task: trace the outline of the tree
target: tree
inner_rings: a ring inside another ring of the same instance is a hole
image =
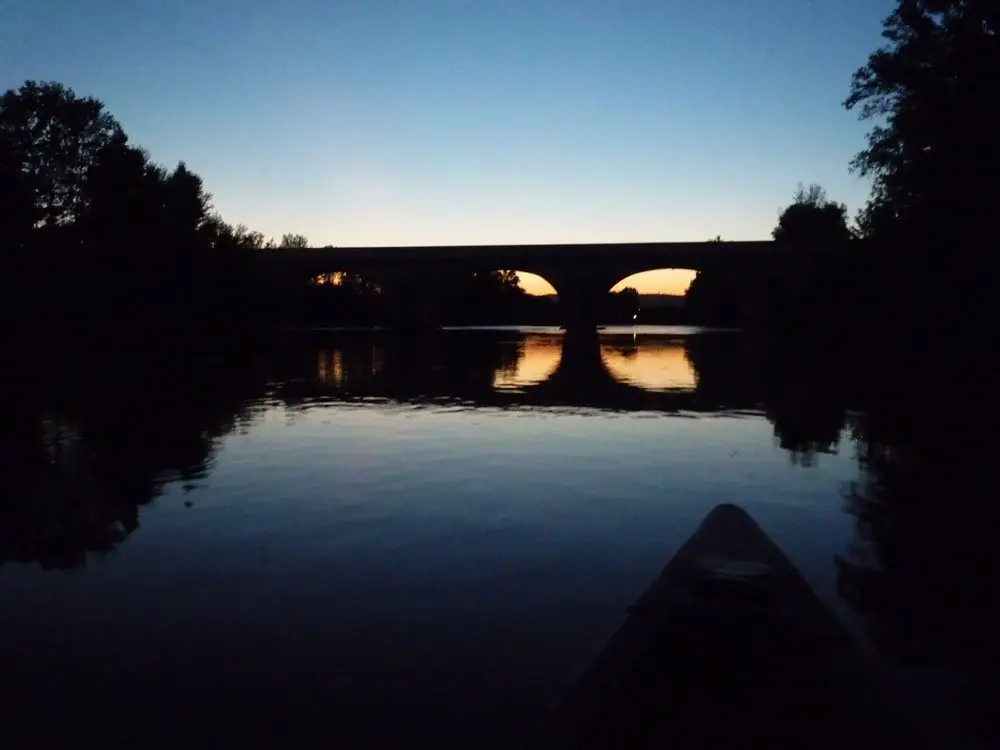
[[[639,292],[633,287],[625,287],[615,292],[611,292],[611,295],[627,308],[634,310],[638,308],[639,302]]]
[[[996,177],[1000,161],[995,135],[1000,131],[1000,111],[995,102],[1000,85],[1000,7],[995,0],[898,0],[896,8],[883,22],[883,36],[889,44],[871,54],[866,64],[855,72],[845,106],[849,109],[860,108],[860,117],[877,121],[868,136],[868,146],[855,157],[851,168],[874,181],[870,200],[857,219],[859,227],[866,235],[894,239],[956,239],[958,234],[973,239],[992,229],[992,220],[998,200]]]
[[[112,145],[124,146],[127,140],[119,124],[105,109],[101,102],[91,97],[78,98],[72,90],[57,83],[39,83],[29,80],[17,90],[8,90],[0,100],[0,133],[4,149],[19,156],[21,170],[34,192],[36,225],[47,227],[67,226],[78,220],[85,209],[84,190],[89,171],[102,151]]]
[[[847,223],[847,210],[846,205],[829,200],[825,191],[820,185],[813,184],[806,188],[799,184],[792,203],[781,212],[777,225],[772,232],[773,240],[781,242],[798,242],[805,243],[849,240],[852,235]]]
[[[100,251],[110,244],[132,252],[138,242],[148,251],[158,247],[173,252],[201,250],[211,246],[203,231],[211,215],[210,196],[204,191],[201,178],[181,163],[171,172],[151,161],[147,152],[135,147],[114,144],[102,150],[88,171],[88,177],[81,192],[86,209],[78,220],[81,238],[95,251]]]
[[[697,272],[685,292],[685,307],[695,323],[707,325],[738,325],[742,323],[741,291],[738,281],[725,273],[714,270],[703,270]]]
[[[519,276],[516,270],[504,269],[495,272],[495,277],[501,288],[509,294],[519,295],[525,293],[521,285]]]
[[[617,291],[610,291],[602,304],[603,314],[607,315],[609,321],[616,322],[634,321],[636,313],[639,309],[639,292],[633,287],[625,287]]]
[[[211,195],[204,191],[202,178],[188,169],[184,162],[180,162],[174,171],[165,176],[162,182],[163,186],[165,218],[173,233],[181,238],[193,237],[207,220],[211,212]]]
[[[479,296],[483,298],[495,297],[499,298],[512,295],[519,296],[525,292],[520,284],[520,280],[515,270],[495,270],[486,272],[477,272],[472,274],[468,281],[467,293],[474,297]]]
[[[165,171],[150,161],[147,153],[141,149],[120,144],[114,144],[101,149],[87,169],[87,179],[80,187],[80,205],[85,207],[77,218],[77,225],[84,240],[91,248],[104,250],[110,247],[153,239],[159,242],[164,229],[163,212]]]
[[[306,236],[299,234],[283,234],[280,242],[278,246],[280,248],[290,248],[303,249],[309,247],[309,242]]]
[[[0,146],[0,196],[4,196],[0,202],[0,246],[8,250],[23,248],[27,243],[36,220],[34,195],[29,181],[21,168],[21,160],[5,140]]]
[[[846,291],[845,269],[848,264],[845,253],[843,262],[834,266],[820,265],[798,268],[790,274],[763,279],[762,296],[765,301],[757,311],[762,319],[758,322],[787,332],[803,329],[813,333],[820,327],[834,325]],[[792,203],[783,210],[772,233],[773,240],[780,243],[797,243],[805,246],[832,243],[847,243],[853,235],[848,225],[846,205],[829,199],[824,189],[815,183],[805,188],[800,184],[795,192]]]
[[[206,241],[209,247],[221,250],[251,250],[272,249],[276,247],[274,241],[267,239],[261,232],[251,231],[244,223],[234,226],[229,224],[216,212],[212,211],[206,217],[200,228],[200,233]]]

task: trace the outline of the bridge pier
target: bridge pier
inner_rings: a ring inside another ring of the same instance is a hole
[[[615,274],[604,271],[585,270],[563,271],[552,269],[541,274],[553,285],[557,293],[561,323],[567,332],[579,332],[584,339],[590,332],[595,332],[599,323],[598,316],[610,287],[616,282]]]

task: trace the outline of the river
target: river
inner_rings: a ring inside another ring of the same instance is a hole
[[[8,719],[28,736],[63,741],[93,732],[105,742],[163,746],[263,741],[348,746],[418,741],[428,746],[504,747],[529,733],[621,622],[623,613],[714,505],[733,501],[748,510],[840,617],[860,632],[859,618],[842,596],[842,560],[868,565],[851,499],[858,491],[864,432],[853,390],[807,357],[780,355],[733,332],[643,327],[604,329],[598,338],[572,344],[555,328],[455,330],[413,341],[371,331],[306,331],[275,333],[249,353],[132,371],[126,358],[113,371],[86,375],[18,422],[24,448],[9,473],[12,499],[0,526],[0,640]]]

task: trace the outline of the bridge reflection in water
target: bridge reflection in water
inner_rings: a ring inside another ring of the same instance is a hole
[[[751,380],[744,371],[746,349],[742,336],[696,329],[653,328],[573,329],[565,333],[553,329],[525,330],[455,330],[413,339],[390,334],[335,332],[314,343],[315,377],[303,378],[303,368],[287,360],[272,376],[272,394],[293,408],[335,402],[449,403],[502,408],[562,407],[612,410],[691,411],[699,412],[757,408],[761,404],[745,387]]]

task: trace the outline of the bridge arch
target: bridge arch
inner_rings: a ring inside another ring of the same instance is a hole
[[[528,271],[519,271],[517,273],[521,288],[527,293],[536,296],[557,296],[559,291],[544,276]]]
[[[685,306],[685,293],[697,274],[696,270],[668,267],[640,271],[623,277],[610,286],[602,299],[604,323],[609,324],[681,324],[688,323]]]
[[[664,294],[678,296],[682,296],[697,274],[697,270],[692,269],[669,267],[664,267],[635,272],[621,279],[612,285],[609,291],[613,292],[620,292],[628,288],[636,289],[640,294]]]

